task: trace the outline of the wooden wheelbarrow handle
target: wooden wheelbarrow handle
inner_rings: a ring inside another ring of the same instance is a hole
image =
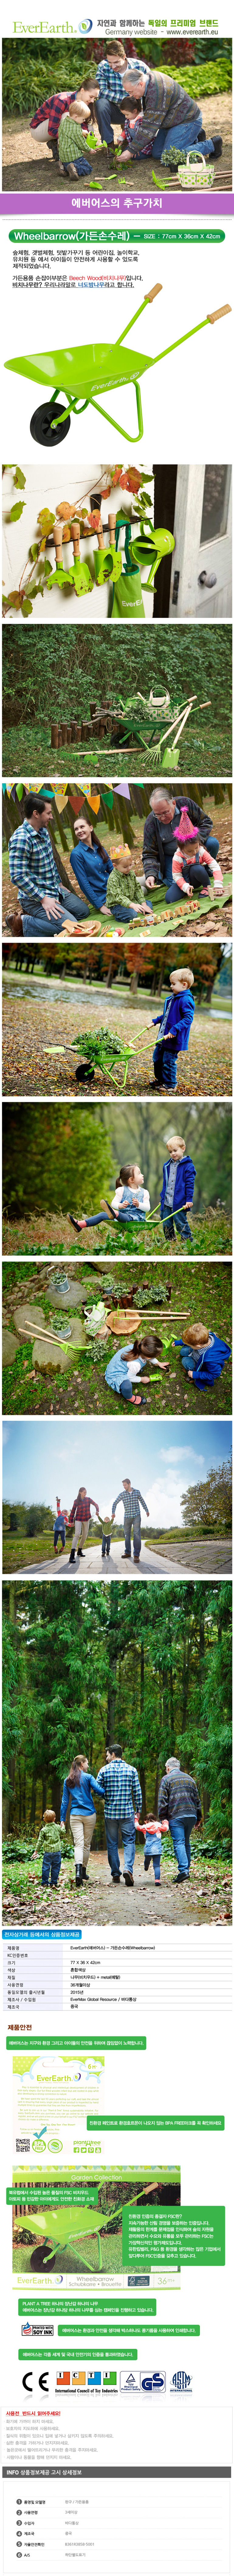
[[[157,283],[147,294],[144,299],[144,304],[151,304],[157,295],[162,291],[162,287],[161,283]]]
[[[211,324],[215,323],[217,319],[222,318],[233,309],[231,307],[229,304],[225,304],[223,307],[215,309],[216,311],[208,313],[207,319]]]

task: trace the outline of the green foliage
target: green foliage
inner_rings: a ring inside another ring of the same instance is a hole
[[[232,1605],[230,1584],[223,1582],[213,1588],[201,1582],[147,1584],[139,1599],[132,1587],[113,1584],[109,1591],[94,1585],[71,1594],[66,1583],[61,1594],[59,1583],[38,1585],[22,1580],[20,1587],[5,1587],[3,1618],[4,1755],[11,1754],[15,1677],[20,1668],[20,1687],[14,1781],[14,1830],[23,1823],[28,1830],[49,1800],[59,1817],[62,1781],[78,1748],[87,1754],[90,1766],[96,1771],[104,1757],[106,1742],[117,1732],[124,1756],[136,1759],[142,1785],[143,1817],[158,1794],[158,1784],[169,1753],[175,1751],[183,1765],[196,1773],[205,1819],[210,1809],[212,1830],[220,1816],[226,1849],[231,1847],[231,1727],[232,1681],[231,1640]],[[24,1817],[20,1811],[20,1784],[25,1764],[26,1778]],[[96,1831],[99,1842],[104,1840],[103,1818],[99,1811]],[[12,1645],[12,1609],[15,1621]]]
[[[28,1209],[72,1210],[80,1214],[84,1208],[93,1213],[113,1192],[114,1177],[123,1162],[139,1160],[153,1209],[159,1198],[170,1113],[164,1101],[157,1106],[157,1128],[147,1101],[89,1104],[46,1103],[43,1098],[40,1104],[5,1105],[3,1112],[3,1171],[4,1205],[16,1216],[18,1211],[26,1216]],[[205,1102],[201,1113],[199,1103],[183,1107],[183,1133],[187,1152],[191,1153],[196,1169],[194,1212],[220,1206],[220,1190],[222,1186],[221,1206],[231,1213],[231,1112],[228,1105]],[[134,1226],[123,1233],[123,1249],[136,1253],[136,1230]],[[177,1103],[172,1121],[181,1133],[181,1114]],[[148,1227],[145,1238],[148,1250],[152,1250],[152,1228]],[[113,1232],[106,1248],[113,1253]],[[119,1228],[118,1246],[121,1252],[121,1232]],[[102,1238],[95,1248],[104,1249]],[[88,1249],[95,1250],[94,1237]]]
[[[78,87],[81,80],[95,77],[97,64],[94,41],[76,40],[59,40],[49,38],[45,46],[43,39],[27,41],[4,39],[2,48],[3,66],[3,113],[7,116],[32,116],[43,99],[54,90]],[[232,89],[232,44],[227,40],[209,41],[190,45],[177,43],[167,39],[162,42],[150,38],[146,52],[153,68],[163,62],[163,69],[181,80],[189,94],[198,98]],[[145,43],[141,40],[137,44],[137,52],[140,58],[145,56]]]
[[[204,1482],[192,1485],[181,1498],[184,1526],[194,1529],[201,1527],[205,1533],[231,1528],[232,1518],[232,1453],[218,1469],[211,1468]]]

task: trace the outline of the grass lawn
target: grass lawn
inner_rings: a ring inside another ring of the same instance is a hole
[[[16,1219],[3,1218],[2,1250],[6,1255],[47,1253],[59,1255],[65,1252],[73,1253],[75,1237],[68,1217],[59,1209],[56,1215],[50,1211],[37,1217],[34,1209],[32,1217]],[[192,1219],[192,1241],[183,1247],[183,1259],[191,1261],[194,1255],[231,1256],[232,1236],[231,1216],[224,1210],[214,1215],[209,1208]],[[148,1258],[157,1255],[167,1260],[168,1256],[161,1219],[157,1218],[141,1228],[141,1253]],[[123,1252],[127,1262],[135,1253],[135,1227],[129,1224],[125,1230],[118,1224],[118,1257]],[[104,1217],[103,1226],[98,1228],[100,1255],[113,1254],[116,1240],[116,1229],[113,1222],[113,1230]],[[180,1238],[176,1236],[170,1247],[170,1259],[176,1262],[181,1256]],[[87,1227],[85,1237],[87,1256],[93,1252],[93,1231]],[[84,1239],[77,1236],[77,1251],[79,1246]]]
[[[77,1900],[74,1881],[74,1850],[62,1865],[57,1890],[43,1889],[41,1879],[41,1865],[32,1852],[26,1864],[11,1860],[10,1853],[3,1855],[3,1924],[14,1924],[14,1920],[27,1926],[58,1929],[77,1923]],[[197,1921],[224,1922],[232,1920],[232,1873],[231,1860],[224,1851],[221,1855],[212,1849],[212,1831],[204,1827],[202,1835],[194,1834],[192,1840],[192,1858],[190,1883],[186,1893],[186,1922]],[[136,1852],[134,1866],[134,1887],[131,1893],[131,1922],[154,1924],[156,1906],[158,1919],[171,1923],[184,1920],[184,1891],[174,1886],[175,1862],[171,1837],[163,1841],[162,1850],[160,1889],[156,1897],[152,1870],[144,1877],[142,1847],[136,1837]],[[85,1924],[113,1922],[113,1901],[111,1881],[105,1851],[97,1849],[95,1836],[92,1845],[92,1856],[82,1897],[82,1913]],[[118,1920],[129,1925],[129,1897],[122,1878],[118,1898]],[[120,1866],[122,1871],[123,1855],[120,1851]]]
[[[220,714],[218,709],[209,708],[206,716],[196,705],[186,725],[186,774],[213,777],[231,776],[232,753],[231,713]],[[48,776],[51,763],[51,723],[38,714],[38,719],[3,728],[2,749],[4,774],[14,776],[43,774]],[[123,742],[124,718],[119,727],[119,744],[114,746],[114,766],[123,747],[129,776],[135,776],[137,767],[146,779],[151,769],[153,777],[159,775],[155,748],[139,745],[134,729],[134,716],[129,742]],[[105,744],[100,753],[100,741],[93,728],[92,739],[92,766],[97,775],[106,776],[106,764],[113,749],[111,731],[105,735]],[[62,745],[56,753],[56,775],[64,775],[64,749]],[[173,778],[173,748],[172,744],[169,775]]]
[[[105,1382],[105,1369],[119,1343],[119,1336],[114,1329],[108,1333],[105,1342],[76,1352],[67,1370],[62,1372],[60,1366],[41,1369],[32,1363],[33,1335],[23,1338],[12,1365],[3,1367],[2,1400],[4,1415],[44,1415],[51,1412],[71,1416],[116,1414],[120,1402],[125,1413],[129,1408]],[[170,1308],[163,1307],[166,1333],[176,1337],[183,1330],[184,1339],[189,1338],[189,1324],[196,1322],[203,1315],[210,1328],[231,1345],[232,1321],[231,1266],[209,1263],[199,1272],[196,1265],[190,1269],[189,1287],[184,1283],[184,1272],[177,1268],[173,1285],[171,1323]],[[162,1414],[220,1416],[231,1414],[232,1400],[232,1362],[227,1362],[213,1389],[198,1390],[185,1375],[179,1353],[174,1350],[172,1340],[168,1377],[156,1371],[146,1391],[145,1412],[160,1419]],[[43,1279],[27,1271],[22,1292],[37,1298],[41,1305],[41,1320],[56,1330],[56,1312],[51,1307],[48,1289],[43,1291]],[[16,1273],[5,1270],[3,1293],[3,1322],[10,1329],[14,1328],[14,1307],[20,1300],[20,1290]],[[151,1327],[163,1335],[165,1325],[160,1322],[160,1307],[153,1305],[154,1278],[152,1270],[149,1276],[149,1305],[146,1318],[142,1304],[139,1333]],[[102,1275],[93,1273],[90,1303],[105,1293],[105,1271]],[[118,1270],[118,1298],[124,1303],[124,1271]],[[123,1348],[133,1338],[130,1321],[123,1329]],[[137,1269],[133,1283],[133,1301],[137,1302]],[[153,1366],[146,1362],[146,1378]],[[87,1279],[87,1301],[91,1289]],[[180,1319],[186,1307],[185,1321]],[[64,1338],[66,1334],[66,1315],[64,1321]]]

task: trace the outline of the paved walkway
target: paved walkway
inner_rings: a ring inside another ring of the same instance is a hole
[[[71,1568],[68,1576],[69,1555],[55,1557],[50,1555],[48,1559],[24,1567],[24,1577],[28,1574],[39,1579],[68,1578],[71,1584],[84,1578],[96,1583],[100,1578],[108,1583],[112,1580],[132,1580],[138,1584],[140,1580],[154,1580],[160,1576],[163,1581],[172,1579],[172,1575],[185,1577],[190,1571],[178,1552],[178,1560],[173,1560],[173,1565],[167,1556],[158,1551],[147,1548],[143,1538],[138,1570],[135,1569],[132,1552],[131,1561],[123,1556],[123,1541],[121,1536],[119,1542],[115,1543],[108,1559],[101,1556],[101,1549],[94,1544],[87,1548],[74,1573]],[[194,1564],[194,1575],[197,1570]],[[23,1569],[18,1569],[19,1574]]]

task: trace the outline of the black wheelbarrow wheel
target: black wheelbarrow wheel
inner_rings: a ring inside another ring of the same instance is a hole
[[[68,411],[64,419],[63,404],[56,404],[52,397],[51,401],[46,402],[36,410],[32,416],[30,424],[30,432],[35,442],[46,448],[56,448],[58,444],[62,443],[67,436],[70,426],[70,415]]]

